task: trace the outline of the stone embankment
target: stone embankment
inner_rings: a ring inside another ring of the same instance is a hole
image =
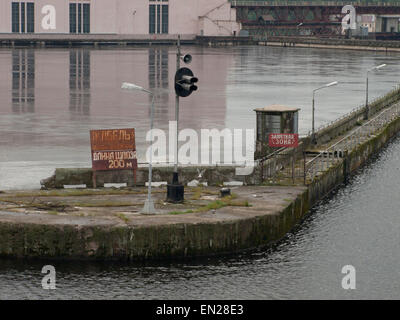
[[[132,35],[100,34],[14,34],[0,34],[0,47],[9,47],[13,48],[24,47],[74,47],[87,46],[97,48],[111,46],[120,46],[118,47],[135,46],[164,45],[176,45],[177,41],[177,35],[164,34],[150,35]],[[219,37],[199,36],[188,34],[181,36],[181,45],[188,45],[224,46],[241,45],[253,45],[257,43],[252,37],[246,36],[223,36]]]
[[[400,51],[400,41],[377,40],[369,39],[353,39],[331,38],[298,37],[283,37],[273,36],[268,38],[265,40],[259,40],[258,45],[274,46],[293,47],[321,48],[338,49],[363,50],[369,51],[373,51],[396,52]]]
[[[217,46],[252,45],[284,46],[285,47],[303,47],[326,48],[349,49],[375,51],[400,51],[400,42],[396,41],[365,39],[322,38],[306,37],[273,36],[262,39],[251,36],[221,36],[217,37],[205,36],[188,35],[181,35],[181,45]],[[9,47],[13,48],[24,47],[70,47],[91,46],[97,48],[111,46],[115,46],[124,47],[128,46],[171,45],[176,45],[177,39],[177,35],[162,34],[149,36],[147,35],[127,35],[105,34],[0,34],[0,47]]]

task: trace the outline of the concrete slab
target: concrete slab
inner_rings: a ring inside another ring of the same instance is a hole
[[[213,187],[197,187],[185,189],[185,202],[181,204],[173,204],[166,202],[166,188],[156,188],[152,194],[158,214],[154,216],[144,215],[140,213],[147,195],[147,188],[105,188],[101,190],[91,189],[73,189],[26,191],[9,191],[0,193],[0,222],[15,223],[28,223],[52,225],[93,225],[146,226],[166,224],[220,222],[235,220],[269,214],[278,214],[301,194],[305,191],[307,187],[257,186],[232,187],[232,197],[219,198],[219,188]]]

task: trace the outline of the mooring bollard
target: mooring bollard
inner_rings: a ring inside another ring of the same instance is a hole
[[[230,196],[231,194],[231,190],[228,188],[223,188],[221,189],[220,190],[220,195],[221,199],[223,197]]]

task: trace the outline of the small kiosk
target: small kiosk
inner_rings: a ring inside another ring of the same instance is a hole
[[[254,109],[257,118],[256,129],[257,130],[256,137],[256,148],[254,158],[259,159],[275,151],[277,149],[269,147],[269,134],[274,133],[298,133],[298,111],[301,109],[280,105],[271,105],[266,107]]]

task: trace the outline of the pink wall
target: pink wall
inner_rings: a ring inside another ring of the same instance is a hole
[[[191,34],[211,36],[233,35],[233,31],[239,32],[240,28],[240,24],[236,22],[236,10],[231,8],[230,3],[226,0],[202,0],[192,1],[192,5],[188,6],[186,0],[175,0],[170,2],[170,34]]]
[[[11,1],[6,1],[2,0],[4,1],[0,1],[0,33],[10,33],[11,31]]]

